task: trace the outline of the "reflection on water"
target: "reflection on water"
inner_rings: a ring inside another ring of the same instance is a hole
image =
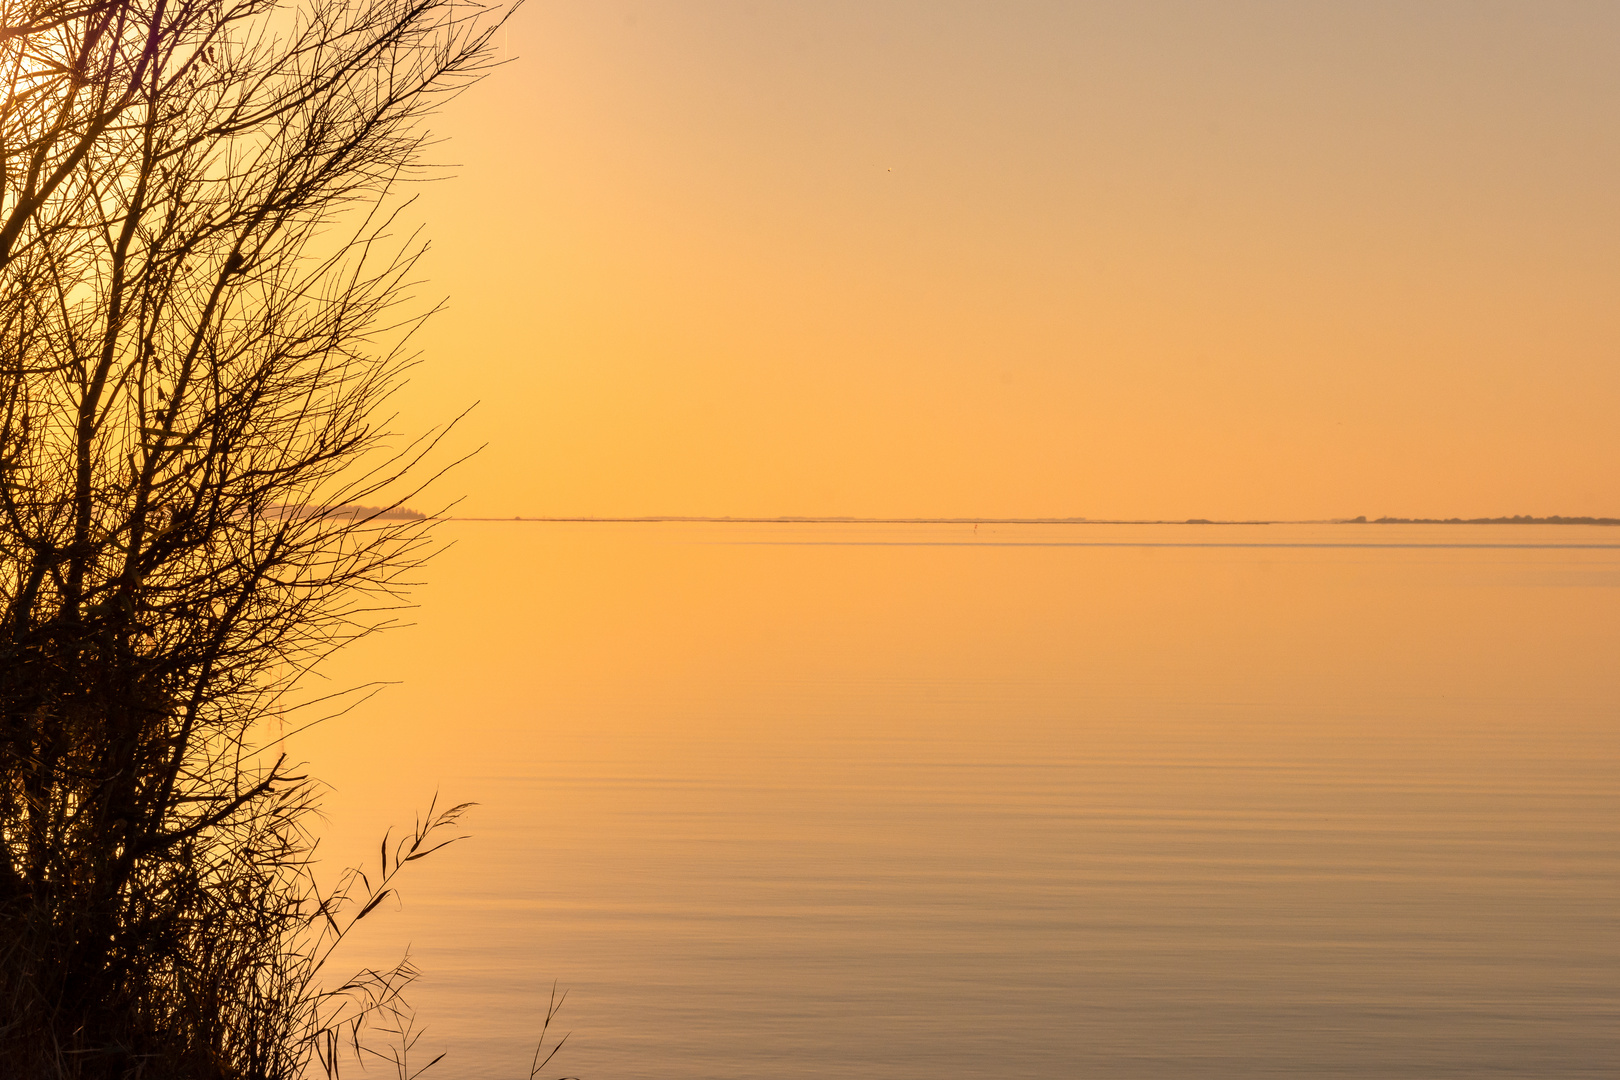
[[[447,527],[457,546],[432,566],[417,627],[357,650],[331,673],[339,681],[404,678],[389,697],[301,738],[297,750],[334,784],[332,849],[358,858],[432,792],[479,801],[469,842],[435,856],[354,960],[410,944],[428,974],[416,999],[453,1076],[522,1077],[552,979],[570,988],[560,1071],[595,1078],[900,1077],[1612,1076],[1620,1053],[1620,530],[1514,526],[1006,527],[464,524]]]

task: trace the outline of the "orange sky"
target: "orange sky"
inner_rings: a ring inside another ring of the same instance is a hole
[[[421,191],[434,246],[421,296],[449,295],[451,308],[423,334],[428,359],[404,399],[406,422],[420,425],[479,398],[465,441],[491,445],[440,489],[470,514],[735,514],[1205,516],[1620,514],[1620,212],[1620,6],[1604,2],[1109,3],[531,0],[506,35],[515,60],[438,120],[457,178]]]

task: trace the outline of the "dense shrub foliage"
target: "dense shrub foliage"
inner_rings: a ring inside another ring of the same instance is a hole
[[[290,727],[320,714],[295,700],[301,678],[329,651],[386,623],[431,524],[396,512],[407,476],[433,442],[391,443],[379,414],[410,362],[404,292],[421,245],[394,234],[389,188],[419,165],[423,114],[486,67],[498,11],[436,0],[0,0],[0,67],[8,86],[0,114],[0,1002],[0,1077],[291,1077],[317,1066],[369,1019],[388,1018],[407,967],[332,985],[323,966],[335,940],[376,902],[400,864],[429,850],[444,816],[425,820],[373,878],[351,877],[336,897],[318,893],[308,872],[310,784],[262,746],[270,719]]]

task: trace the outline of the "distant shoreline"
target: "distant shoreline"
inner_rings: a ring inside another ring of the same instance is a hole
[[[671,523],[742,524],[943,525],[1228,525],[1257,526],[1277,524],[1292,525],[1396,524],[1535,525],[1620,526],[1620,518],[1551,516],[1539,517],[1521,515],[1510,517],[1480,518],[1399,518],[1393,517],[1302,520],[1138,519],[1109,519],[1037,517],[1020,518],[928,517],[902,518],[817,517],[712,517],[690,516],[588,517],[515,516],[509,517],[443,517],[435,520],[477,522],[537,523],[597,523],[648,524]]]
[[[1552,525],[1586,525],[1609,526],[1620,525],[1620,518],[1594,517],[1587,516],[1577,517],[1559,516],[1537,517],[1526,515],[1518,515],[1510,517],[1478,518],[1463,519],[1454,517],[1445,519],[1383,517],[1369,521],[1363,518],[1348,519],[1337,523],[1352,524],[1515,524]]]

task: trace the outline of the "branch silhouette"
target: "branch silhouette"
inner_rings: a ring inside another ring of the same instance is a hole
[[[399,183],[423,174],[426,115],[493,65],[492,35],[512,9],[451,0],[0,0],[0,464],[0,1076],[292,1079],[314,1062],[335,1071],[340,1029],[356,1050],[371,1019],[400,1016],[410,962],[326,988],[319,981],[332,948],[394,888],[399,852],[375,892],[362,874],[323,896],[312,878],[314,783],[261,754],[254,732],[295,705],[300,680],[334,650],[390,624],[430,543],[431,521],[403,506],[436,474],[442,428],[400,444],[388,432],[387,403],[412,365],[411,334],[428,314],[410,302],[423,240],[402,226]],[[426,838],[455,825],[459,806],[419,822],[404,862],[426,855]]]

